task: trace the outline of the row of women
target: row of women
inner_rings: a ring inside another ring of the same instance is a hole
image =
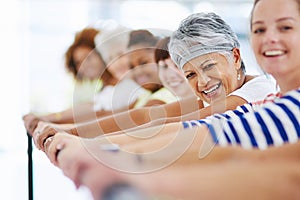
[[[129,41],[123,52],[114,50],[107,44],[97,48],[107,65],[107,70],[117,79],[113,94],[118,96],[117,86],[125,80],[132,80],[140,86],[130,92],[140,89],[147,90],[154,94],[163,87],[178,98],[172,102],[145,104],[139,107],[129,107],[128,102],[134,103],[139,101],[139,95],[130,101],[126,100],[127,104],[126,109],[113,109],[117,102],[134,95],[132,93],[111,100],[110,112],[87,119],[80,121],[81,112],[72,109],[73,118],[70,125],[58,125],[64,121],[56,121],[57,113],[39,117],[32,114],[24,116],[25,126],[34,138],[35,145],[46,154],[52,163],[63,171],[77,186],[87,186],[95,199],[247,199],[300,199],[299,139],[300,135],[300,56],[300,0],[255,0],[251,14],[250,27],[251,43],[257,62],[264,72],[274,77],[276,84],[262,76],[246,75],[245,64],[241,56],[239,42],[236,35],[227,23],[214,13],[196,13],[189,16],[181,22],[178,28],[167,37],[152,43],[142,34],[133,39],[141,30],[130,31]],[[150,68],[161,75],[166,70],[165,77],[175,71],[179,78],[148,79]],[[128,69],[117,78],[113,69],[120,72],[114,64],[119,66],[122,59],[128,64]],[[177,92],[176,86],[189,83],[185,93]],[[69,65],[74,74],[80,75],[76,62]],[[115,48],[122,46],[119,41]],[[111,57],[112,52],[119,52]]]

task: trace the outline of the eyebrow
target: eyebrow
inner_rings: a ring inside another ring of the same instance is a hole
[[[207,59],[209,60],[206,60],[199,65],[199,66],[203,66],[207,63],[213,60],[211,59]],[[191,71],[192,70],[184,70],[184,73]]]
[[[292,17],[283,17],[285,18],[281,18],[275,21],[278,22],[288,20],[297,21]]]

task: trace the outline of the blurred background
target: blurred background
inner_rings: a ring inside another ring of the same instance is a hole
[[[0,2],[0,43],[2,47],[0,50],[2,75],[0,87],[2,92],[0,105],[2,114],[0,118],[1,122],[0,157],[0,185],[1,189],[0,199],[13,200],[19,200],[28,199],[27,182],[27,141],[26,132],[23,126],[22,116],[28,112],[45,113],[59,111],[70,107],[74,103],[85,100],[80,95],[73,99],[74,82],[70,75],[64,69],[64,54],[68,47],[73,41],[75,33],[87,26],[101,27],[104,23],[111,23],[115,21],[133,29],[146,28],[175,30],[182,19],[195,12],[208,11],[215,12],[221,16],[231,25],[241,41],[241,49],[248,73],[253,74],[261,73],[255,62],[248,40],[249,26],[249,18],[252,4],[252,0],[108,0],[10,0]],[[76,190],[72,182],[65,178],[61,172],[50,163],[44,154],[34,148],[33,152],[34,166],[34,196],[36,200],[71,199],[75,200],[90,199],[89,191],[84,188]]]

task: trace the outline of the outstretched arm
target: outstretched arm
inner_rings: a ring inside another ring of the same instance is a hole
[[[96,114],[93,110],[93,104],[92,102],[88,102],[86,103],[82,103],[73,107],[60,112],[51,113],[46,115],[40,116],[37,115],[32,113],[26,114],[23,118],[24,123],[25,127],[30,134],[32,134],[37,126],[39,121],[49,122],[59,124],[65,124],[77,122],[81,122],[89,120],[95,118]]]
[[[62,134],[57,134],[47,150],[48,155],[52,154],[52,150],[60,150],[58,157],[49,157],[56,165],[62,169],[65,175],[72,179],[77,186],[84,185],[90,188],[96,199],[100,198],[106,188],[114,183],[125,182],[138,188],[147,195],[156,196],[166,196],[187,199],[198,199],[200,196],[206,199],[246,199],[255,197],[259,199],[295,199],[299,198],[298,184],[300,179],[299,160],[299,156],[295,154],[299,149],[299,143],[280,147],[273,150],[259,151],[247,151],[233,147],[213,148],[208,157],[223,158],[212,162],[206,162],[206,159],[198,159],[198,162],[179,164],[181,159],[175,159],[170,163],[165,163],[166,154],[161,158],[154,156],[151,159],[137,156],[137,154],[129,154],[124,151],[117,151],[112,148],[107,148],[101,149],[101,146],[92,144],[90,139],[81,139],[74,136]],[[167,155],[172,157],[176,152],[171,151]],[[182,156],[189,157],[189,151],[186,151]],[[226,160],[223,153],[228,151]],[[239,177],[238,182],[232,177]],[[265,156],[262,163],[261,156]],[[97,147],[99,152],[95,155]],[[216,187],[219,191],[216,193]]]
[[[94,137],[98,136],[102,133],[111,133],[123,131],[127,130],[131,131],[162,124],[172,122],[176,122],[194,119],[202,119],[215,113],[222,113],[228,110],[234,110],[237,106],[245,104],[247,102],[239,96],[228,96],[225,100],[213,102],[210,106],[203,108],[203,104],[201,100],[195,101],[194,96],[192,96],[177,102],[169,104],[151,107],[140,108],[102,118],[98,120],[93,122],[78,126],[70,131],[79,135],[83,137]],[[88,136],[84,135],[88,133]]]
[[[115,132],[133,128],[144,124],[148,123],[153,120],[172,117],[179,116],[198,110],[202,107],[202,101],[197,101],[194,96],[192,96],[178,102],[150,107],[146,107],[134,109],[124,112],[110,115],[89,123],[81,124],[74,129],[69,132],[78,132],[77,134],[83,137],[94,137],[98,136],[102,134]],[[85,136],[86,133],[89,136]]]

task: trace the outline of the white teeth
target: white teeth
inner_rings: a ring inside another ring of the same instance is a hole
[[[202,91],[206,94],[210,93],[219,88],[220,84],[217,84],[217,85],[213,87],[208,90],[207,90]]]
[[[273,50],[271,51],[266,51],[264,54],[267,56],[277,56],[285,54],[284,53],[284,51],[280,50]]]

